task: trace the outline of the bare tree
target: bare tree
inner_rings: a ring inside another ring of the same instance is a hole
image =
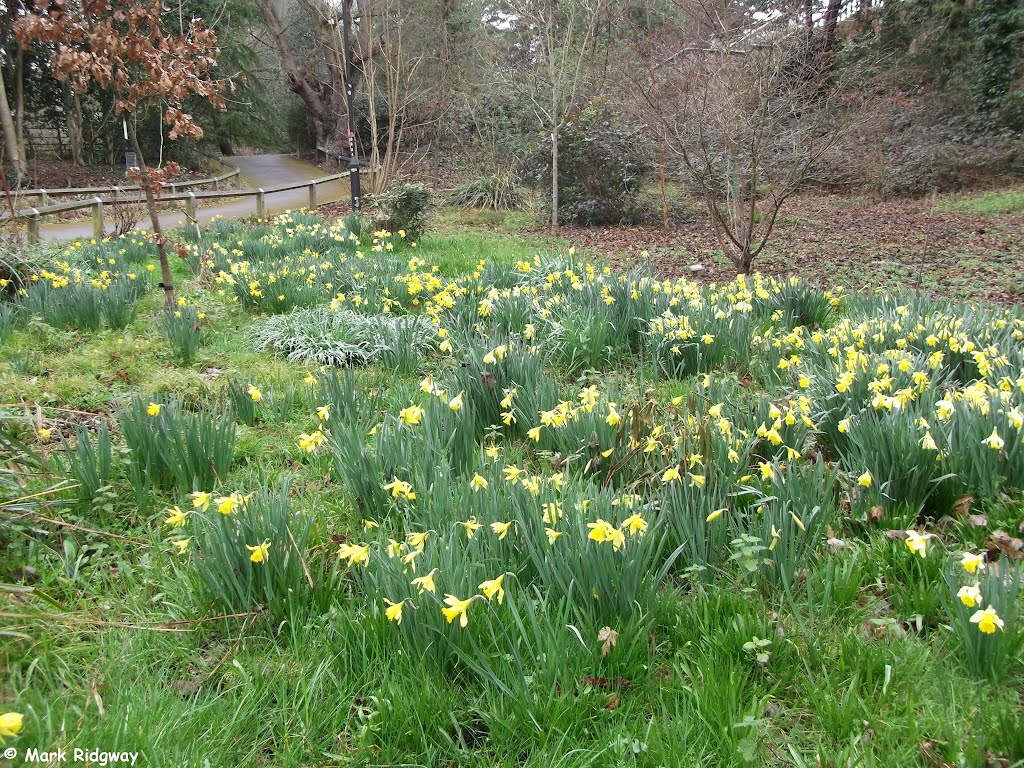
[[[827,80],[824,70],[827,60],[808,45],[806,31],[786,16],[759,21],[743,13],[705,5],[691,16],[698,20],[698,34],[664,58],[652,77],[638,86],[648,106],[648,118],[665,134],[668,148],[682,161],[683,171],[706,207],[722,250],[740,273],[749,273],[753,260],[766,247],[784,203],[810,180],[821,160],[838,145],[848,126],[840,116],[840,88]]]
[[[559,224],[559,133],[596,87],[595,80],[600,73],[600,68],[591,66],[600,27],[610,7],[610,0],[511,0],[507,12],[523,36],[518,53],[521,63],[505,68],[503,73],[508,84],[528,100],[538,121],[551,139],[551,226],[556,229]]]

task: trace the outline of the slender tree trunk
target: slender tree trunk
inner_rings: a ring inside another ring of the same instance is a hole
[[[5,89],[2,70],[0,70],[0,121],[10,162],[14,169],[19,181],[27,175],[27,169],[24,158],[21,154],[18,143],[16,131]]]
[[[136,155],[141,177],[141,185],[145,194],[147,207],[154,235],[156,241],[161,269],[162,286],[165,293],[165,301],[168,309],[173,309],[175,305],[175,291],[167,254],[166,242],[161,229],[151,176],[145,162],[130,115],[125,115],[125,121],[130,143]]]
[[[83,144],[81,108],[77,96],[73,93],[69,82],[65,81],[64,90],[65,107],[67,118],[68,141],[73,164],[77,166],[83,166]]]
[[[551,135],[552,141],[551,160],[552,182],[552,200],[551,223],[553,229],[557,229],[559,225],[559,133],[557,124]]]
[[[17,54],[16,79],[15,87],[16,91],[15,103],[16,117],[16,132],[19,151],[20,156],[27,162],[27,155],[25,151],[24,116],[25,103],[24,94],[24,49],[19,45]]]
[[[667,190],[666,161],[665,152],[665,137],[663,132],[659,134],[658,151],[658,165],[660,188],[662,203],[662,223],[663,229],[667,231],[669,228],[669,204]]]

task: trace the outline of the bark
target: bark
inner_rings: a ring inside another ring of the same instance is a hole
[[[824,34],[822,50],[827,58],[834,50],[839,17],[843,4],[843,0],[829,0],[824,17]]]
[[[68,141],[73,164],[77,166],[84,166],[83,153],[83,145],[84,147],[81,105],[77,95],[73,94],[69,83],[65,80],[64,91],[67,119]]]
[[[9,161],[16,173],[19,180],[27,176],[27,169],[18,144],[16,130],[7,98],[2,71],[0,69],[0,121],[2,128]]]
[[[16,121],[16,133],[20,156],[27,161],[27,156],[25,152],[24,113],[25,108],[24,89],[24,49],[19,45],[17,54],[16,79],[15,87],[16,95],[15,99]]]
[[[145,162],[130,115],[125,115],[125,121],[130,143],[136,155],[141,177],[141,185],[145,194],[147,208],[157,247],[161,269],[162,284],[165,294],[166,305],[169,310],[173,310],[175,306],[175,294],[173,280],[170,270],[165,239],[162,233],[151,177]]]
[[[274,7],[272,0],[257,0],[257,4],[262,13],[282,60],[289,89],[303,100],[307,110],[307,116],[313,127],[318,141],[322,139],[330,132],[325,127],[329,106],[328,102],[329,96],[325,94],[323,85],[307,67],[299,64],[287,40],[283,25]],[[318,23],[314,17],[313,24]]]
[[[551,224],[553,229],[557,229],[559,225],[559,153],[558,127],[556,127],[552,132],[552,150],[551,154],[552,174],[552,201]]]

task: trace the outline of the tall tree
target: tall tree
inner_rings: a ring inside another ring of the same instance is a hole
[[[204,133],[182,106],[190,97],[201,96],[220,109],[224,104],[222,93],[228,83],[211,78],[218,52],[215,35],[200,19],[182,20],[178,33],[166,29],[160,0],[82,0],[81,6],[73,0],[36,0],[34,9],[17,20],[14,32],[23,47],[40,40],[52,46],[50,65],[55,77],[83,91],[92,83],[113,92],[115,114],[119,115],[137,159],[139,174],[158,250],[167,307],[175,305],[174,287],[155,198],[170,169],[150,169],[144,160],[133,118],[149,104],[162,104],[164,122],[171,127],[169,137],[173,140],[183,135],[199,140]]]
[[[0,123],[3,131],[8,160],[13,168],[19,180],[27,175],[27,169],[24,158],[21,153],[15,126],[7,96],[3,75],[3,68],[0,66]]]

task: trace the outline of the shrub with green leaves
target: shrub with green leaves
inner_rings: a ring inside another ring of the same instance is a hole
[[[398,183],[388,190],[368,197],[368,201],[375,213],[377,224],[400,238],[413,242],[417,241],[427,229],[427,213],[431,204],[431,190],[423,183]]]

